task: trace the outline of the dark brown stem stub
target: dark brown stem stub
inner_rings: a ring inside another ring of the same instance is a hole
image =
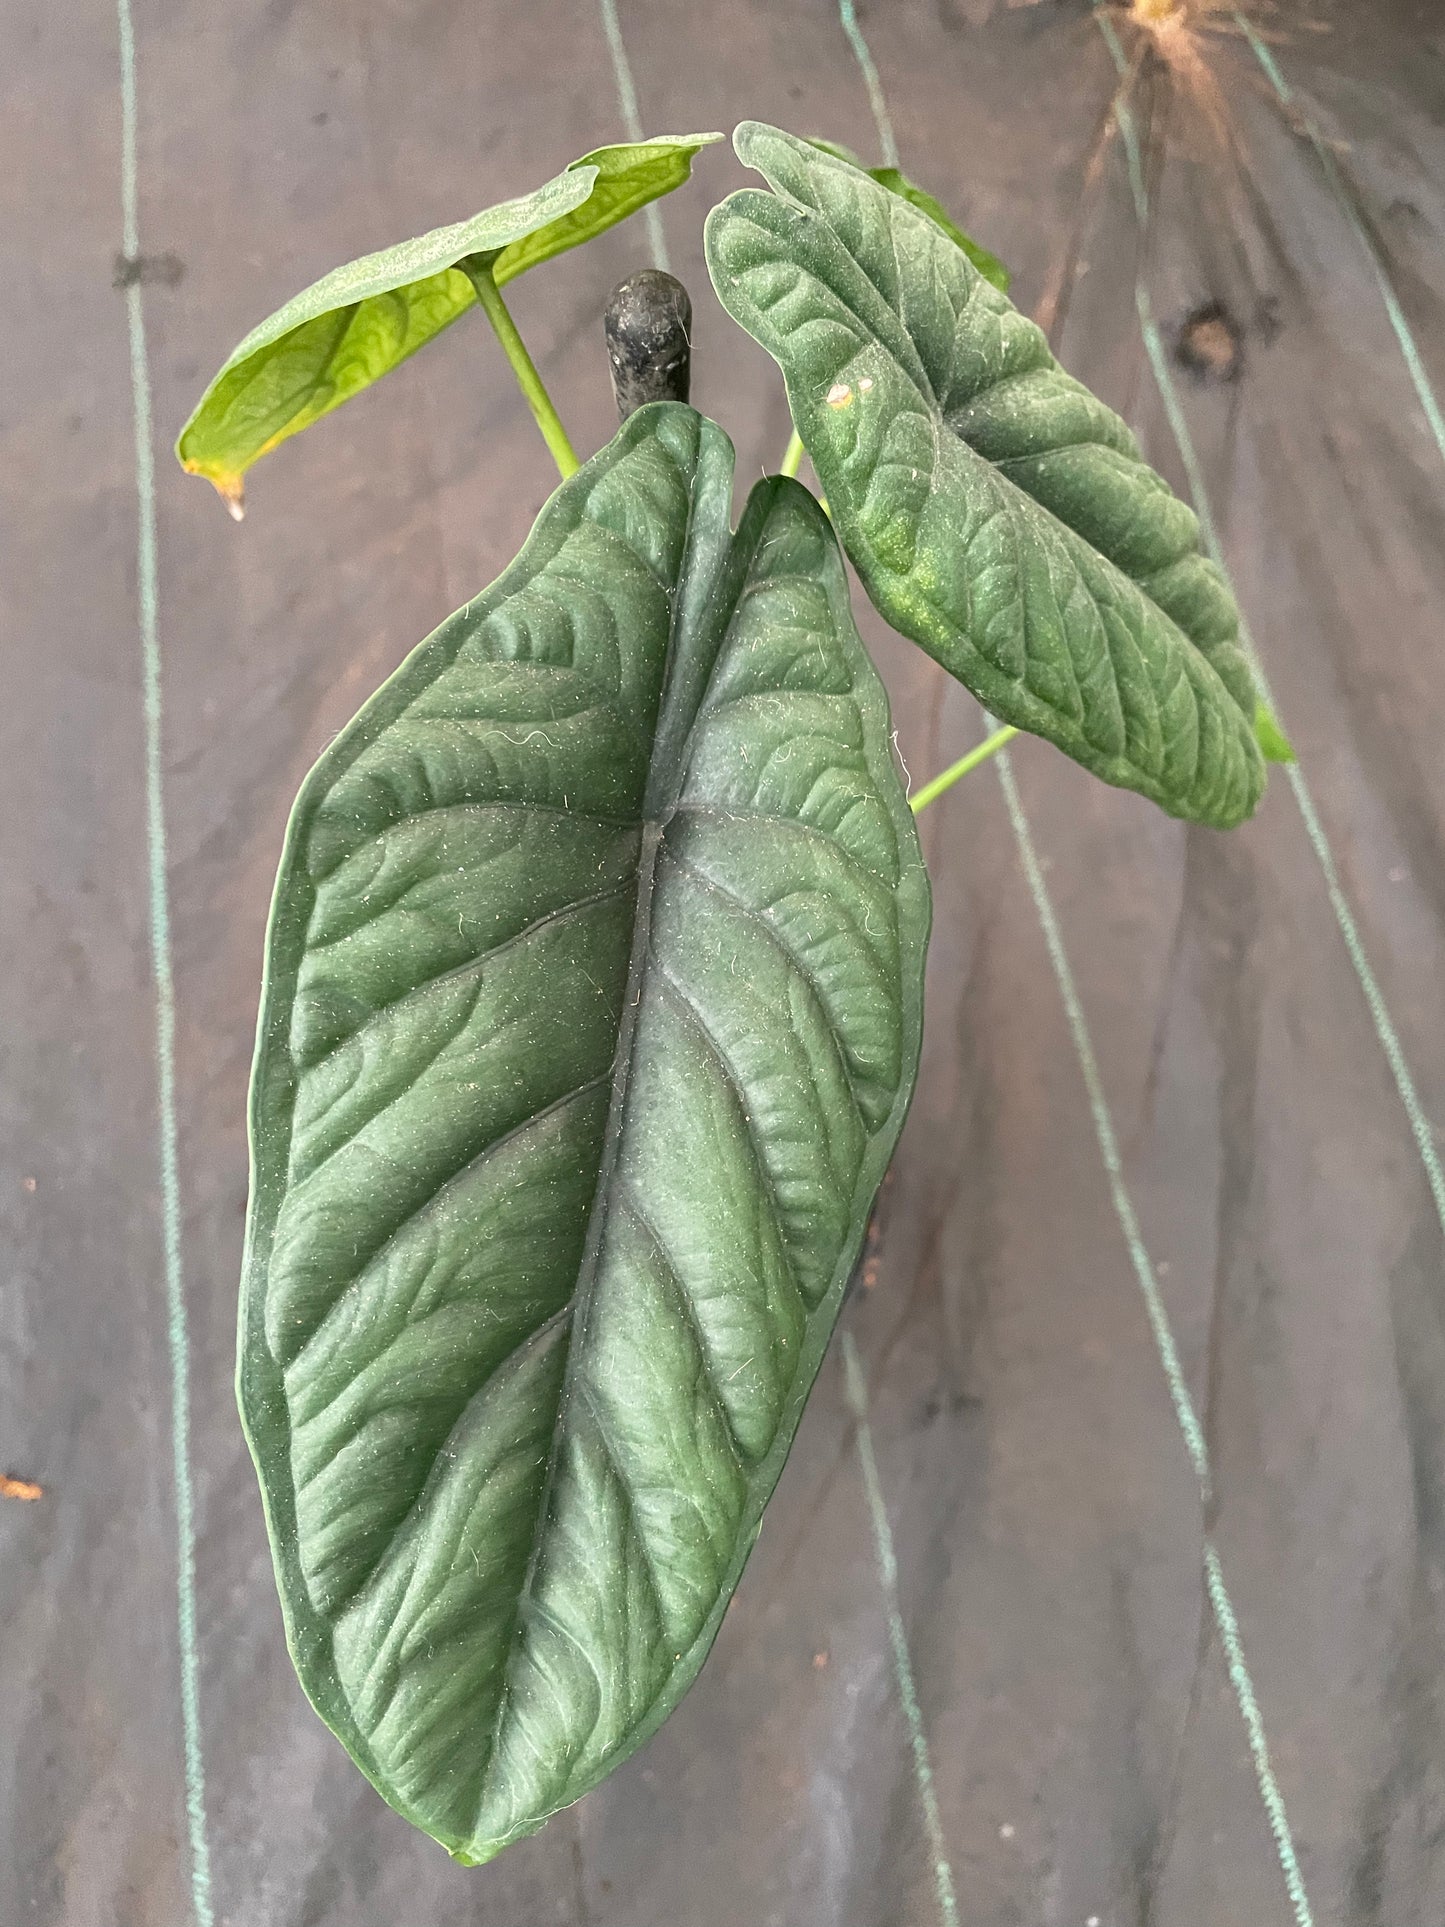
[[[687,291],[677,279],[661,270],[647,269],[629,278],[615,289],[605,310],[604,325],[612,382],[620,419],[624,421],[641,406],[659,400],[687,401],[689,396],[692,310]]]

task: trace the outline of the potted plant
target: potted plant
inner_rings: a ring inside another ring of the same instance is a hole
[[[1285,744],[1255,694],[1228,588],[1199,550],[1196,518],[1143,462],[1124,423],[1056,364],[1040,331],[1011,306],[1002,269],[896,170],[865,171],[842,150],[744,122],[734,146],[767,185],[733,193],[708,217],[707,260],[720,301],[782,367],[797,436],[780,473],[757,484],[732,527],[732,446],[686,402],[687,296],[665,276],[640,277],[613,300],[608,333],[623,425],[581,465],[502,299],[506,284],[681,184],[705,135],[599,149],[530,195],[336,271],[252,331],[182,431],[178,454],[239,512],[245,470],[479,305],[514,370],[563,477],[513,564],[412,653],[315,765],[291,815],[272,914],[251,1099],[252,1189],[240,1321],[239,1400],[260,1476],[292,1656],[314,1705],[387,1800],[466,1863],[485,1861],[591,1787],[658,1727],[700,1669],[754,1541],[837,1315],[915,1081],[931,898],[912,820],[979,752],[908,800],[892,755],[886,696],[852,621],[845,554],[879,612],[971,689],[1000,723],[991,745],[1024,728],[1175,815],[1226,829],[1249,817]],[[824,499],[794,479],[806,447]]]

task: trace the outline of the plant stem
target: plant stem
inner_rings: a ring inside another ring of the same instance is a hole
[[[563,480],[578,470],[579,461],[547,390],[504,302],[486,257],[468,257],[459,264],[472,283],[480,303],[510,363],[519,386]]]
[[[963,777],[994,755],[1019,733],[1017,727],[1005,725],[997,729],[980,744],[954,764],[924,785],[910,800],[910,806],[915,816]]]
[[[797,478],[804,449],[802,440],[795,427],[792,433],[788,446],[780,467],[779,473],[790,478]]]

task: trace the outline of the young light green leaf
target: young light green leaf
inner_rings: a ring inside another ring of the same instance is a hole
[[[475,289],[458,264],[470,257],[488,265],[499,288],[523,272],[596,236],[688,179],[694,154],[720,135],[702,134],[603,147],[585,156],[534,192],[338,268],[298,295],[251,332],[234,350],[182,430],[176,450],[183,467],[210,480],[236,512],[240,508],[245,471],[260,457],[380,378],[423,346],[476,301]]]
[[[1226,828],[1253,812],[1266,778],[1254,731],[1256,689],[1238,641],[1238,613],[1220,572],[1199,553],[1197,520],[1144,462],[1125,424],[1055,363],[1044,338],[917,209],[844,161],[770,127],[744,122],[734,137],[738,153],[776,192],[737,191],[709,216],[708,264],[723,305],[781,364],[791,407],[843,543],[879,612],[936,657],[1003,721],[1046,737],[1109,782],[1145,793],[1172,814]]]
[[[1289,764],[1297,760],[1292,744],[1266,702],[1262,698],[1257,702],[1255,717],[1255,736],[1266,762]]]
[[[936,197],[910,180],[897,167],[866,168],[859,157],[843,145],[813,136],[807,144],[868,173],[869,177],[922,211],[961,249],[986,280],[1001,291],[1007,292],[1011,281],[1010,272],[1001,261],[960,229]]]
[[[515,564],[420,647],[327,752],[305,783],[289,828],[272,916],[252,1101],[253,1183],[241,1317],[240,1400],[262,1482],[291,1649],[311,1700],[387,1800],[463,1860],[484,1861],[593,1785],[659,1725],[700,1668],[740,1574],[813,1381],[911,1092],[918,1055],[929,893],[911,817],[892,761],[886,698],[852,623],[842,559],[825,516],[803,488],[780,477],[757,484],[735,537],[729,529],[733,450],[721,431],[682,404],[647,406],[551,498]]]

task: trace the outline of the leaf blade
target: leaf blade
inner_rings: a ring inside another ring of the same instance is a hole
[[[730,535],[731,447],[688,408],[646,408],[554,497],[513,568],[420,648],[324,757],[297,802],[273,912],[252,1109],[254,1180],[242,1313],[241,1402],[264,1490],[293,1654],[312,1700],[386,1798],[465,1860],[483,1860],[593,1783],[664,1718],[704,1659],[790,1442],[910,1093],[917,1054],[928,887],[890,752],[886,700],[851,625],[841,559],[822,513],[795,483],[762,483]]]
[[[868,174],[870,178],[919,209],[961,249],[974,266],[993,286],[1006,293],[1011,283],[1011,273],[1002,261],[961,229],[936,197],[907,177],[898,167],[890,166],[868,167],[853,151],[842,144],[811,136],[807,144]]]
[[[1111,783],[1141,791],[1171,813],[1225,827],[1252,813],[1265,777],[1253,730],[1255,695],[1224,578],[1199,553],[1196,519],[1144,463],[1125,424],[1055,363],[1041,334],[917,211],[844,161],[760,123],[743,123],[734,138],[741,159],[762,173],[773,191],[739,190],[710,214],[707,231],[708,265],[723,304],[783,367],[791,408],[848,552],[879,611],[965,682],[1000,719],[1044,736]]]
[[[490,261],[498,285],[592,238],[688,180],[695,153],[721,136],[700,134],[605,146],[582,157],[541,187],[476,215],[342,265],[296,296],[250,332],[226,360],[181,431],[176,452],[183,467],[208,479],[228,501],[239,505],[244,474],[258,459],[410,358],[476,301],[475,291],[457,264],[475,254]]]

